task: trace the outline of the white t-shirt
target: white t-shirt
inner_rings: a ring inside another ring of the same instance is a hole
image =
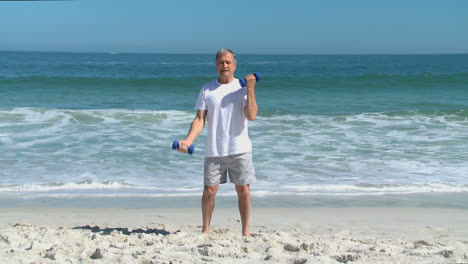
[[[235,79],[231,82],[227,84],[222,84],[216,79],[205,84],[201,89],[197,102],[195,106],[195,110],[207,110],[207,118],[208,126],[207,141],[205,155],[207,157],[220,157],[249,152],[252,151],[251,141],[248,136],[248,121],[244,113],[244,108],[247,101],[247,91],[245,87],[241,87],[238,79]]]

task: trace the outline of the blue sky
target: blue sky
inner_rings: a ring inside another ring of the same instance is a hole
[[[185,53],[212,53],[222,47],[228,47],[239,53],[298,54],[393,54],[468,53],[468,0],[434,0],[395,0],[389,1],[367,0],[337,0],[309,1],[243,0],[232,1],[192,0],[77,0],[68,1],[12,2],[0,1],[0,50],[104,52]]]

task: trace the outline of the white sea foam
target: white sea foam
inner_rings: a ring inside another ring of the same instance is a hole
[[[164,192],[169,193],[171,192],[175,194],[179,192],[188,192],[201,191],[203,188],[195,188],[188,186],[184,188],[171,188],[167,189],[149,186],[137,186],[129,184],[125,182],[99,182],[89,181],[87,182],[56,183],[48,184],[28,184],[20,185],[0,186],[0,192],[5,193],[44,193],[60,191],[75,191],[92,190],[97,192],[102,191],[116,190],[129,191],[131,195],[137,195],[143,192],[150,194],[150,192]]]
[[[164,189],[153,187],[131,186],[119,183],[100,183],[93,182],[89,183],[72,183],[52,185],[40,185],[6,186],[0,187],[0,194],[19,194],[38,197],[42,196],[47,197],[73,197],[77,196],[86,197],[185,197],[200,196],[202,193],[202,188],[194,188]],[[274,190],[257,190],[255,187],[251,192],[252,196],[260,197],[271,196],[300,195],[304,195],[315,196],[319,195],[336,196],[354,196],[358,195],[363,196],[388,195],[414,194],[425,193],[468,193],[468,185],[460,186],[445,184],[401,185],[371,185],[363,184],[361,185],[313,185],[283,186]],[[218,196],[225,197],[232,197],[237,195],[233,188],[224,187],[219,192]]]
[[[377,185],[371,184],[349,185],[311,185],[289,186],[282,186],[282,189],[288,190],[297,193],[320,194],[351,194],[355,193],[362,194],[390,194],[394,193],[401,194],[435,192],[468,192],[468,186],[464,185],[460,186],[447,184],[441,184],[434,183],[430,184],[424,184],[418,185],[414,184],[410,185],[393,185],[387,184]]]
[[[373,194],[435,192],[466,192],[468,170],[467,155],[468,141],[466,135],[468,120],[446,116],[434,116],[415,113],[405,113],[401,115],[391,115],[383,113],[370,113],[344,116],[300,115],[285,115],[270,117],[259,116],[256,121],[249,124],[249,131],[253,144],[253,155],[258,181],[251,191],[256,195],[285,194],[369,195]],[[0,153],[0,192],[33,192],[50,195],[72,194],[126,195],[189,195],[201,192],[205,131],[200,136],[195,143],[195,155],[179,154],[171,149],[172,140],[184,138],[195,115],[194,111],[167,111],[115,109],[89,110],[15,108],[1,110]],[[230,193],[230,187],[219,191],[222,196]]]
[[[26,184],[19,186],[0,186],[0,192],[43,192],[61,190],[74,190],[97,189],[108,189],[106,190],[114,189],[131,188],[138,189],[142,188],[143,189],[146,187],[142,187],[130,186],[123,182],[111,182],[107,183],[91,182],[84,182],[80,183],[68,183],[62,184],[58,183],[50,184],[41,184],[37,185],[33,184]],[[155,189],[150,187],[149,187],[149,189]]]

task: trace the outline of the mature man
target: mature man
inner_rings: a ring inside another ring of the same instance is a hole
[[[252,146],[248,134],[248,120],[252,121],[256,118],[258,110],[255,95],[256,77],[252,74],[246,76],[246,87],[241,87],[238,79],[234,78],[234,73],[236,69],[236,55],[230,49],[220,49],[216,55],[216,66],[218,74],[218,79],[206,83],[201,89],[195,108],[197,114],[191,125],[189,132],[185,139],[179,142],[179,151],[185,152],[203,130],[207,118],[208,120],[208,128],[204,170],[204,190],[202,199],[203,233],[209,234],[211,217],[214,209],[215,198],[219,185],[227,182],[227,174],[235,186],[238,197],[238,202],[242,225],[242,236],[250,236],[249,226],[251,206],[249,185],[256,181],[254,168],[252,162]]]

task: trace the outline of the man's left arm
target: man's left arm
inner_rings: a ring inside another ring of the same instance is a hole
[[[258,112],[258,107],[256,102],[255,91],[256,77],[252,74],[249,75],[245,77],[246,83],[247,97],[247,101],[244,110],[245,115],[248,120],[251,121],[255,120]]]

